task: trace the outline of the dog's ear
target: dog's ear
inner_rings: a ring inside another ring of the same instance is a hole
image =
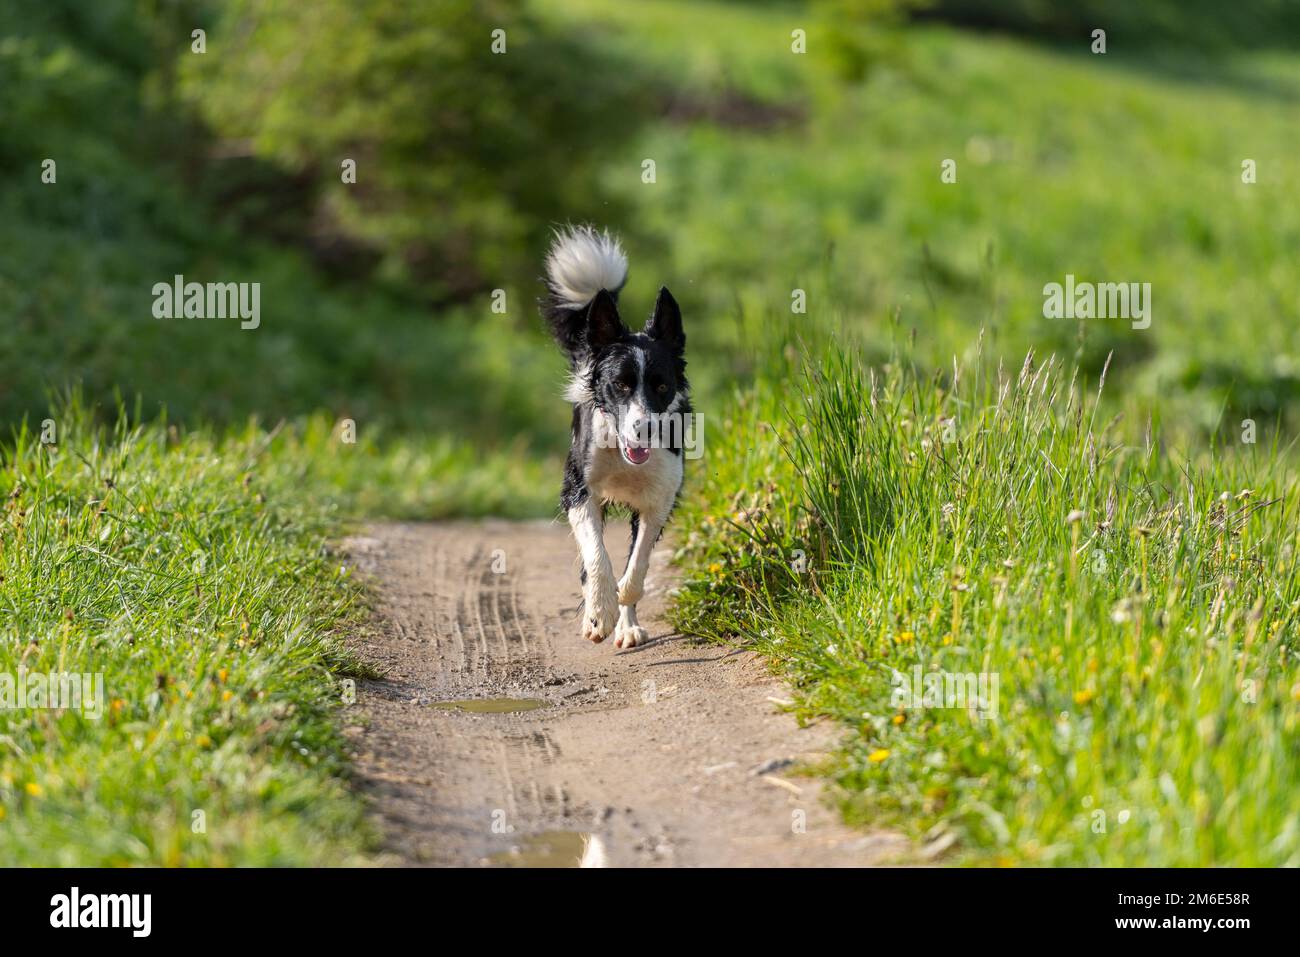
[[[601,289],[591,303],[588,311],[587,326],[587,341],[590,348],[596,351],[620,339],[626,332],[619,316],[614,296],[607,290]]]
[[[679,352],[684,349],[685,339],[680,308],[666,286],[661,288],[658,294],[653,312],[644,329],[645,334],[668,345],[675,351]]]

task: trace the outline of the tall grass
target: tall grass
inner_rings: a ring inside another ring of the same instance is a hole
[[[21,431],[0,461],[0,675],[17,680],[38,673],[101,674],[104,696],[92,709],[0,706],[0,860],[9,865],[272,865],[339,864],[362,860],[369,836],[359,799],[345,789],[345,742],[335,721],[347,699],[342,681],[361,670],[342,645],[340,630],[360,623],[361,593],[344,562],[325,547],[325,536],[338,529],[332,509],[305,482],[301,464],[285,451],[286,436],[252,427],[222,439],[165,425],[98,427],[75,404],[54,416],[44,434]]]
[[[799,397],[790,403],[751,394],[733,409],[732,430],[713,438],[709,483],[687,513],[683,559],[692,573],[677,611],[684,628],[713,637],[744,635],[783,666],[801,690],[804,708],[839,718],[848,730],[835,770],[850,817],[895,823],[925,838],[928,853],[1027,863],[1198,865],[1300,864],[1298,706],[1300,679],[1295,653],[1300,584],[1296,561],[1297,493],[1286,451],[1257,444],[1211,450],[1189,459],[1163,444],[1158,426],[1136,403],[1107,402],[1100,383],[1087,387],[1050,357],[1009,370],[978,359],[945,375],[922,376],[896,358],[879,371],[865,370],[850,352],[836,349],[806,367]],[[895,693],[918,665],[923,674],[995,676],[1000,688],[995,714],[981,718],[977,707],[920,707]],[[741,503],[723,491],[756,488],[762,491]]]

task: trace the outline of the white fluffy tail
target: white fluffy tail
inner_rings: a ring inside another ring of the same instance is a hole
[[[545,262],[549,286],[556,308],[581,309],[591,302],[602,288],[616,295],[626,281],[628,267],[627,258],[617,238],[586,225],[558,229]]]

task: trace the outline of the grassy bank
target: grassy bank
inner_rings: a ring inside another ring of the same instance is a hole
[[[1300,780],[1300,670],[1295,653],[1300,594],[1295,532],[1300,499],[1284,453],[1257,443],[1191,454],[1165,443],[1160,424],[1133,402],[1117,411],[1098,402],[1099,383],[1076,378],[1057,361],[1029,359],[1021,368],[978,362],[925,378],[899,360],[869,372],[857,357],[837,350],[806,367],[795,403],[776,400],[772,381],[741,393],[729,410],[729,429],[713,433],[708,480],[686,512],[683,557],[690,576],[676,610],[682,628],[701,635],[746,642],[766,654],[800,688],[802,712],[834,716],[848,728],[843,749],[832,769],[849,819],[898,826],[924,841],[928,855],[954,861],[1092,865],[1295,865],[1300,863],[1300,817],[1292,797]]]
[[[56,417],[43,445],[38,434],[22,434],[0,467],[5,498],[0,526],[0,674],[61,672],[103,675],[103,700],[84,708],[3,710],[4,761],[0,766],[0,858],[13,865],[339,864],[357,861],[368,838],[359,802],[344,786],[343,744],[335,719],[357,665],[342,648],[341,630],[357,625],[365,609],[348,569],[323,543],[338,528],[336,512],[301,494],[306,476],[287,439],[252,427],[217,437],[160,426],[102,430],[74,411]]]

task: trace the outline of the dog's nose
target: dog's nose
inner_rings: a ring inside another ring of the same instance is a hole
[[[647,417],[640,416],[627,419],[625,423],[624,436],[627,444],[642,447],[651,445],[651,420]]]

